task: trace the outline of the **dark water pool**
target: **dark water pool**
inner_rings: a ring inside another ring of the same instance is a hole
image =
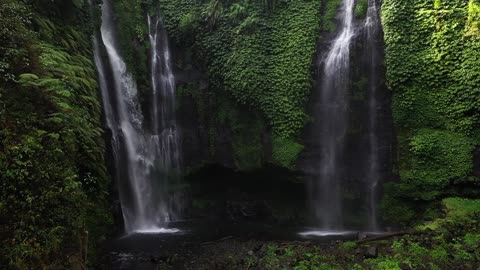
[[[336,241],[344,241],[357,239],[359,232],[354,230],[336,231],[325,231],[312,228],[302,227],[271,225],[252,222],[225,223],[216,221],[208,222],[180,222],[169,225],[170,231],[156,232],[152,231],[121,236],[109,242],[105,250],[102,269],[148,270],[152,269],[165,269],[165,262],[170,261],[174,258],[180,262],[194,258],[202,247],[226,241],[234,243],[242,243],[246,241],[267,242],[273,241],[278,242],[313,242],[319,245],[328,245]],[[186,269],[181,266],[170,265],[168,269]]]

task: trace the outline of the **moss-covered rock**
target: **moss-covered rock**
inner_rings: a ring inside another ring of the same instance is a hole
[[[395,197],[401,201],[415,200],[418,206],[450,193],[450,188],[478,183],[478,179],[472,177],[474,147],[479,144],[480,103],[480,64],[480,35],[474,30],[478,21],[478,4],[477,0],[467,1],[401,1],[385,0],[382,5],[382,21],[384,26],[387,74],[387,84],[393,93],[392,108],[398,138],[398,165],[400,180],[393,189],[386,188],[386,197]]]

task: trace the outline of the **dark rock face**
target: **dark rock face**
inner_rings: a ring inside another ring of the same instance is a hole
[[[217,219],[223,222],[260,222],[268,224],[303,225],[306,218],[304,199],[304,186],[302,182],[294,182],[290,179],[296,177],[291,173],[276,167],[267,167],[261,170],[246,173],[215,165],[210,165],[204,167],[184,179],[189,185],[188,191],[191,199],[186,215],[188,218],[213,220]]]
[[[406,263],[402,263],[404,262],[400,263],[399,267],[403,270],[411,270],[412,268]]]
[[[480,147],[477,147],[474,151],[474,162],[473,175],[479,177],[480,177]]]
[[[190,96],[183,96],[178,99],[181,104],[177,111],[179,124],[181,132],[181,140],[183,160],[183,168],[197,168],[203,164],[208,163],[216,163],[225,167],[234,168],[235,166],[233,159],[232,138],[231,133],[228,127],[220,126],[216,126],[214,130],[211,130],[208,124],[208,119],[203,123],[199,117],[199,109],[194,99]],[[206,118],[211,118],[211,115],[207,115]],[[200,89],[200,91],[206,91],[206,89]]]
[[[178,93],[178,89],[182,89],[180,94],[177,94],[177,120],[181,130],[181,142],[183,154],[183,167],[187,170],[199,168],[207,163],[213,163],[229,168],[241,169],[235,161],[235,153],[233,146],[235,142],[231,124],[218,121],[218,102],[219,97],[212,97],[212,92],[209,88],[208,75],[200,68],[194,67],[192,63],[186,64],[184,63],[192,60],[187,58],[181,48],[175,48],[173,52],[176,62],[183,63],[183,66],[176,66],[175,75]]]
[[[174,73],[176,86],[177,98],[176,111],[178,124],[181,132],[182,166],[185,171],[195,170],[207,163],[215,163],[230,168],[234,168],[235,164],[233,159],[232,138],[230,130],[225,126],[214,124],[215,115],[212,114],[213,110],[209,108],[210,104],[208,76],[205,71],[205,68],[193,63],[191,56],[184,48],[176,47],[174,42],[170,42],[171,46],[171,53],[174,60]]]

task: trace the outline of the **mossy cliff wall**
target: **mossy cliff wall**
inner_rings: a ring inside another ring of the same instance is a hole
[[[129,15],[128,10],[141,9],[141,13],[160,13],[170,38],[171,47],[174,56],[177,81],[178,107],[183,134],[184,147],[187,164],[194,166],[204,162],[218,162],[244,171],[258,168],[269,162],[285,167],[293,168],[297,157],[303,147],[298,138],[304,125],[309,120],[304,108],[312,86],[311,66],[321,23],[320,17],[324,9],[319,1],[260,2],[250,1],[180,1],[162,0],[146,3],[139,1],[120,1],[116,4],[119,28],[127,33],[119,34],[125,44],[127,59],[134,74],[139,74],[142,81],[146,61],[141,68],[135,62],[141,57],[131,57],[140,50],[146,55],[148,49],[145,44],[146,22]]]
[[[393,93],[392,108],[398,141],[397,172],[401,181],[386,186],[387,195],[384,201],[384,208],[387,218],[392,222],[407,221],[415,216],[415,209],[426,207],[448,195],[478,196],[479,175],[473,173],[474,163],[474,150],[480,143],[480,34],[479,28],[480,14],[480,3],[476,0],[436,1],[424,0],[410,0],[404,1],[384,0],[382,7],[382,18],[385,35],[387,78],[388,86]]]
[[[0,269],[72,269],[84,267],[87,230],[91,252],[106,233],[106,228],[111,222],[108,199],[109,182],[105,166],[100,103],[92,54],[91,37],[98,25],[100,15],[97,3],[92,7],[84,0],[41,0],[29,1],[1,0],[0,6],[0,148],[0,245]],[[190,169],[210,161],[241,170],[252,170],[270,163],[292,169],[304,147],[302,139],[303,126],[311,120],[306,110],[312,89],[316,46],[327,40],[335,30],[338,0],[315,0],[266,1],[114,0],[119,39],[123,56],[136,79],[142,96],[149,89],[148,58],[147,13],[160,13],[170,37],[178,88],[178,110],[187,164]],[[416,218],[447,196],[479,197],[480,157],[478,145],[480,141],[480,0],[382,0],[382,20],[384,29],[386,82],[393,96],[392,109],[397,140],[394,172],[399,180],[386,185],[383,206],[385,217],[391,223],[406,223]],[[360,20],[365,13],[367,0],[357,1],[356,15]],[[426,211],[424,217],[435,218],[435,211]],[[355,85],[363,89],[360,77]]]
[[[308,111],[317,59],[315,54],[324,51],[335,30],[339,1],[314,1],[304,0],[255,2],[251,1],[192,1],[188,0],[130,1],[117,1],[119,26],[123,24],[123,43],[131,54],[138,51],[147,56],[145,13],[160,12],[169,35],[174,58],[177,81],[178,107],[183,134],[184,149],[188,167],[200,166],[206,162],[214,162],[242,170],[249,170],[261,167],[267,162],[293,169],[305,146],[304,127],[311,120]],[[396,138],[394,145],[383,145],[395,149],[393,174],[398,176],[398,181],[386,185],[387,195],[383,203],[386,218],[393,222],[405,221],[413,218],[414,209],[418,206],[423,209],[449,194],[474,196],[472,189],[478,182],[474,172],[474,150],[479,141],[479,15],[478,1],[401,1],[385,0],[382,4],[382,21],[384,29],[386,84],[392,95],[392,104],[384,103],[386,114],[393,113]],[[360,108],[365,98],[365,82],[360,72],[354,68],[351,99],[354,105]],[[148,85],[144,72],[148,61],[141,67],[134,63],[145,56],[131,57],[127,55],[133,72]],[[357,1],[355,11],[356,21],[361,22],[365,17],[367,1]],[[353,119],[358,119],[349,130],[350,138],[361,132],[362,113],[352,115]],[[360,63],[362,46],[355,45],[353,63]],[[355,138],[350,148],[358,152],[362,152],[361,139]],[[391,133],[385,129],[380,139],[387,140]],[[143,16],[126,16],[132,12]],[[385,121],[390,121],[390,116],[385,115]]]
[[[207,1],[203,2],[162,0],[159,5],[164,21],[175,47],[184,49],[184,59],[177,59],[178,68],[183,70],[196,69],[202,73],[205,87],[201,89],[188,82],[180,86],[183,95],[193,97],[204,127],[209,130],[209,144],[215,150],[217,141],[222,143],[222,135],[217,132],[219,128],[230,133],[229,144],[232,150],[234,167],[241,169],[252,169],[260,167],[268,161],[281,166],[293,168],[297,156],[303,147],[298,141],[298,136],[308,118],[305,112],[304,106],[312,86],[311,71],[311,64],[319,31],[321,6],[319,1],[294,1],[274,3],[262,3],[251,1]],[[216,151],[212,150],[211,154],[214,161]]]

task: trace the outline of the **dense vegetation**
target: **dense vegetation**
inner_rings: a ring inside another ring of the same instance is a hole
[[[392,95],[392,109],[397,140],[394,174],[398,179],[385,184],[382,211],[385,224],[407,228],[408,235],[370,244],[343,243],[330,250],[294,245],[290,247],[272,245],[265,248],[261,257],[243,257],[235,266],[246,268],[257,266],[275,270],[282,266],[298,270],[309,269],[453,269],[473,267],[480,259],[480,201],[480,177],[476,153],[480,144],[480,0],[383,0],[381,13],[384,30],[386,81]],[[98,87],[92,54],[91,37],[98,25],[99,11],[83,0],[1,0],[0,5],[0,243],[0,269],[83,269],[88,261],[94,263],[97,244],[103,240],[112,224],[109,208],[109,177],[106,171],[105,152]],[[233,159],[238,169],[249,170],[261,167],[268,161],[292,170],[302,149],[301,132],[310,119],[306,107],[312,88],[314,54],[323,37],[334,31],[338,0],[289,0],[285,1],[221,0],[117,0],[114,4],[120,47],[129,69],[136,78],[141,95],[149,90],[147,13],[161,15],[175,53],[175,69],[187,74],[202,73],[202,79],[183,82],[177,90],[180,109],[186,97],[194,100],[199,121],[210,129],[209,149],[215,148],[218,125],[227,127],[232,136]],[[377,258],[364,258],[356,253],[370,245],[376,245],[380,253]],[[356,20],[363,20],[368,1],[357,1]]]
[[[190,83],[179,87],[180,95],[191,96],[196,100],[199,116],[209,115],[206,125],[212,129],[210,143],[215,145],[215,126],[222,125],[229,127],[233,134],[234,159],[238,168],[243,169],[259,168],[267,159],[285,167],[293,167],[297,156],[304,146],[297,142],[297,137],[308,119],[305,110],[305,104],[312,86],[311,65],[320,27],[321,1],[262,2],[248,1],[240,1],[226,2],[217,0],[207,1],[197,1],[183,0],[179,1],[161,0],[159,4],[159,10],[169,34],[175,46],[181,48],[184,58],[177,57],[177,67],[184,70],[199,69],[208,76],[208,90],[199,89],[198,84]],[[132,56],[137,52],[146,49],[144,45],[131,46],[131,40],[136,40],[141,45],[146,31],[144,22],[119,11],[120,26],[125,25],[126,33],[121,34],[127,59],[140,59]],[[271,130],[272,136],[272,157],[262,157],[264,151],[261,138],[266,129]],[[133,1],[119,1],[116,9],[129,11],[142,7],[141,2]],[[332,22],[338,2],[329,5],[330,20],[323,20],[325,28],[332,27]],[[142,74],[141,68],[132,60],[129,63],[133,73]],[[143,5],[144,11],[157,12],[151,6]],[[256,119],[254,123],[250,123],[252,118]]]
[[[384,207],[387,218],[396,223],[407,223],[424,210],[435,205],[443,197],[460,195],[470,197],[478,197],[479,174],[473,175],[474,150],[480,142],[480,34],[479,30],[480,12],[480,4],[477,0],[464,1],[399,1],[389,0],[383,2],[382,11],[386,48],[387,81],[393,93],[393,104],[392,108],[398,139],[398,171],[401,182],[386,185],[387,196]]]
[[[272,161],[288,167],[293,165],[296,157],[302,147],[295,139],[307,119],[304,109],[305,100],[310,91],[311,83],[310,68],[319,26],[320,1],[293,1],[286,3],[260,3],[252,1],[240,1],[229,3],[214,1],[201,3],[190,1],[161,1],[161,12],[164,17],[167,29],[178,46],[189,48],[201,68],[208,74],[209,94],[214,97],[227,95],[228,99],[233,100],[248,110],[253,111],[261,121],[257,129],[250,129],[248,125],[239,126],[239,120],[232,117],[219,118],[215,121],[227,121],[227,125],[240,128],[235,131],[239,134],[234,143],[236,158],[240,164],[251,155],[252,150],[261,153],[262,147],[261,142],[258,138],[254,149],[248,149],[251,142],[246,141],[242,142],[241,137],[250,132],[257,132],[253,136],[259,138],[265,124],[273,130],[272,150]],[[219,116],[236,114],[228,103],[213,98],[212,108],[218,107]]]
[[[86,1],[28,1],[6,0],[0,2],[0,103],[0,243],[0,269],[80,269],[85,265],[87,242],[90,249],[89,260],[93,261],[97,242],[105,235],[106,227],[110,225],[110,214],[108,210],[108,184],[104,156],[105,152],[100,119],[101,113],[98,96],[95,67],[92,60],[91,38],[94,28],[90,8]]]

